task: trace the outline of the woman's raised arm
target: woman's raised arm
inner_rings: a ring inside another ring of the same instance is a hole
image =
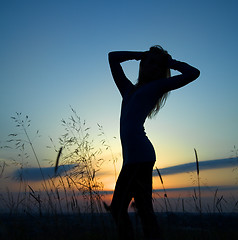
[[[182,73],[182,74],[175,76],[169,78],[164,80],[160,87],[162,87],[165,91],[166,92],[180,88],[184,86],[198,78],[200,74],[200,71],[196,68],[184,62],[177,61],[171,58],[170,58],[168,62],[168,67],[171,69],[176,70]]]
[[[114,52],[110,52],[108,55],[109,63],[113,78],[122,96],[124,96],[124,94],[126,90],[132,84],[126,76],[122,68],[120,63],[130,60],[140,60],[142,57],[144,53],[142,52],[121,51],[116,51]]]

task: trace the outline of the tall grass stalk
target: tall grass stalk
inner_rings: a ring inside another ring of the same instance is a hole
[[[101,143],[105,148],[105,150],[109,150],[111,155],[112,160],[114,169],[114,171],[115,183],[117,180],[117,171],[116,167],[117,159],[114,155],[112,150],[111,145],[106,135],[102,125],[98,124],[97,123],[100,133],[99,132],[98,136],[103,136],[103,140],[102,138]],[[116,138],[115,136],[114,138]]]
[[[194,148],[196,163],[197,177],[198,187],[198,191],[199,197],[198,195],[199,202],[199,206],[198,210],[199,208],[199,213],[202,213],[202,207],[201,192],[200,183],[200,179],[199,172],[200,174],[199,167],[199,162],[197,152],[195,148]]]
[[[58,165],[59,165],[59,161],[63,148],[62,146],[59,150],[59,151],[57,155],[55,167],[54,172],[55,170],[55,175],[57,173]]]
[[[34,198],[38,204],[39,214],[39,216],[42,216],[42,204],[41,206],[42,201],[41,201],[39,193],[36,197],[36,194],[34,190],[28,185],[31,191],[29,194],[30,194],[30,196]]]
[[[158,168],[156,167],[157,172],[161,182],[164,192],[164,199],[166,208],[166,212],[168,212],[168,208],[167,203],[168,203],[170,210],[171,211],[172,211],[172,207],[169,200],[166,190],[164,186],[163,180],[160,172]]]
[[[32,151],[34,157],[37,163],[43,181],[43,185],[44,189],[48,195],[48,190],[46,180],[41,167],[40,161],[36,153],[35,146],[34,148],[33,142],[27,130],[27,128],[29,128],[31,124],[31,121],[27,115],[26,114],[25,119],[22,118],[22,114],[17,112],[16,111],[16,116],[11,117],[15,122],[16,123],[16,127],[20,128],[21,132],[22,130],[26,138],[26,140],[20,139],[16,139],[15,137],[19,136],[17,135],[19,134],[9,134],[10,137],[14,137],[15,139],[8,140],[11,141],[15,141],[16,143],[16,148],[20,149],[19,148],[21,147],[23,151],[25,147],[25,143],[29,144],[30,147]],[[38,134],[39,131],[38,130],[36,134]],[[21,182],[21,179],[20,180]]]

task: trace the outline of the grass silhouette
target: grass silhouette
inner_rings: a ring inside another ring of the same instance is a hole
[[[56,160],[53,164],[55,176],[49,178],[44,175],[34,143],[35,136],[31,137],[28,130],[31,124],[29,117],[18,113],[12,118],[21,133],[13,133],[9,135],[8,145],[1,147],[11,150],[18,150],[18,160],[14,160],[13,164],[18,164],[20,169],[19,179],[19,189],[16,195],[7,190],[5,195],[0,195],[0,203],[8,212],[0,215],[0,239],[45,239],[99,239],[119,239],[111,216],[104,208],[105,204],[103,198],[103,185],[97,176],[105,161],[102,157],[102,149],[96,149],[90,136],[90,130],[77,114],[75,110],[71,108],[72,114],[67,121],[63,119],[61,122],[65,132],[59,139],[60,148],[55,146],[54,141],[50,139],[57,154]],[[237,239],[238,235],[236,227],[238,216],[235,212],[228,214],[223,213],[223,205],[226,201],[223,196],[218,196],[218,187],[214,193],[213,202],[210,212],[206,212],[202,204],[202,193],[200,183],[200,176],[198,154],[194,148],[197,173],[197,183],[198,195],[195,187],[193,197],[195,213],[186,213],[186,202],[180,198],[176,201],[182,204],[182,212],[178,213],[174,211],[162,177],[158,168],[156,169],[164,192],[163,197],[159,196],[164,203],[165,212],[158,212],[157,217],[163,231],[164,239]],[[32,154],[42,175],[42,190],[35,190],[24,177],[23,170],[27,165],[23,162],[28,160]],[[137,239],[143,239],[136,210],[130,216],[138,232]],[[114,171],[116,177],[116,159],[108,142],[104,138],[101,142],[103,147],[111,152]],[[59,165],[74,164],[73,170],[69,171],[58,172]],[[8,164],[4,162],[0,166],[0,181],[4,176],[4,172]],[[101,137],[106,138],[102,126],[98,125]],[[233,208],[237,210],[238,200]],[[35,131],[38,137],[39,131]]]

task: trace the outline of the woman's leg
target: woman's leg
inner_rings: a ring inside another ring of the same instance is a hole
[[[117,225],[119,233],[119,238],[124,240],[129,239],[134,239],[133,232],[132,224],[129,217],[128,212],[128,207],[132,198],[133,181],[133,177],[134,173],[133,170],[134,168],[130,166],[126,165],[124,166],[123,166],[118,178],[117,181],[113,196],[112,202],[110,208],[113,217]]]
[[[142,163],[138,165],[136,175],[137,179],[135,189],[134,198],[136,206],[138,210],[138,213],[141,219],[143,229],[146,239],[160,239],[160,234],[159,227],[157,221],[156,216],[153,209],[152,198],[152,174],[154,162],[149,162],[147,163]]]

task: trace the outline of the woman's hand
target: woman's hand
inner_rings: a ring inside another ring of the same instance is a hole
[[[172,68],[173,64],[173,60],[174,61],[169,53],[168,55],[167,53],[167,64],[168,68]]]

